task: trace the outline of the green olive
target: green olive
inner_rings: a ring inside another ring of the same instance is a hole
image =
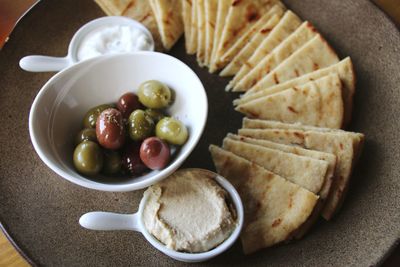
[[[115,105],[107,104],[103,104],[92,108],[86,113],[84,117],[83,124],[85,128],[95,128],[97,119],[101,112],[105,110],[106,109],[115,107],[113,106]]]
[[[161,119],[165,117],[165,115],[161,110],[153,109],[149,109],[149,108],[145,110],[145,113],[151,117],[155,123],[156,123],[161,120]]]
[[[157,123],[156,128],[156,136],[160,138],[161,139],[165,140],[169,143],[175,145],[182,145],[187,141],[188,137],[188,131],[185,125],[180,121],[176,119],[169,117],[165,117]]]
[[[76,147],[74,151],[73,158],[74,165],[78,172],[85,175],[92,176],[98,174],[101,170],[103,166],[103,154],[98,144],[92,141],[85,140]]]
[[[154,132],[154,122],[150,116],[146,114],[143,110],[136,110],[130,114],[128,121],[128,127],[129,135],[134,141],[138,141],[143,140],[148,137],[152,136]]]
[[[104,157],[103,172],[106,174],[113,175],[118,173],[121,171],[122,161],[121,157],[119,153],[115,151],[105,151],[104,153]]]
[[[77,145],[82,142],[86,140],[92,141],[97,143],[96,130],[92,128],[86,128],[82,130],[81,130],[76,137],[75,144]]]
[[[171,99],[171,90],[164,84],[158,81],[151,80],[143,83],[139,86],[138,93],[139,101],[145,106],[149,108],[159,109],[167,107],[170,103]]]

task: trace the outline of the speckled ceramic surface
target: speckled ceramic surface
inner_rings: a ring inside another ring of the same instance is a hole
[[[165,256],[150,246],[139,233],[127,232],[94,232],[81,229],[77,222],[81,214],[93,210],[105,210],[132,213],[136,210],[143,191],[125,193],[109,193],[83,189],[60,178],[44,165],[34,151],[28,134],[28,115],[31,103],[41,87],[53,73],[27,73],[18,68],[18,62],[21,57],[31,54],[65,55],[70,38],[81,25],[103,14],[94,2],[89,0],[60,0],[56,1],[42,1],[21,21],[0,54],[0,220],[15,240],[33,261],[40,265],[55,266],[71,266],[184,265]],[[329,223],[322,221],[301,241],[262,251],[246,258],[242,253],[239,243],[222,255],[204,264],[211,265],[289,266],[294,265],[321,266],[342,266],[346,265],[363,266],[378,264],[399,239],[400,231],[400,113],[400,33],[383,13],[366,0],[343,0],[339,1],[321,0],[286,0],[286,4],[304,19],[309,20],[324,34],[341,56],[352,56],[358,76],[358,81],[353,120],[349,129],[366,133],[365,150],[355,172],[353,182],[347,199],[339,215]],[[209,98],[209,114],[208,121],[202,140],[184,166],[214,169],[207,150],[208,143],[220,144],[226,133],[240,127],[242,117],[232,109],[231,101],[237,96],[223,91],[227,81],[198,67],[194,56],[185,55],[182,39],[170,52],[191,66],[204,82]]]

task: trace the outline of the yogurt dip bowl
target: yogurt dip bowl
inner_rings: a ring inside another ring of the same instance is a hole
[[[147,38],[148,44],[144,47],[135,47],[148,51],[154,51],[155,44],[152,35],[144,25],[137,21],[126,17],[118,16],[107,16],[92,20],[81,27],[74,35],[69,44],[67,57],[56,57],[36,55],[27,56],[21,59],[19,65],[23,70],[34,72],[59,71],[82,61],[89,56],[93,56],[93,51],[96,47],[101,49],[103,53],[118,52],[118,51],[132,52],[132,45],[130,38],[133,32],[136,36],[139,33]]]
[[[236,225],[230,236],[217,246],[208,251],[197,253],[179,252],[169,248],[152,235],[146,228],[144,220],[144,211],[149,200],[149,194],[144,194],[139,206],[138,212],[134,214],[122,214],[107,212],[90,212],[81,216],[79,222],[82,227],[92,230],[129,230],[141,232],[148,242],[157,249],[168,256],[180,261],[187,262],[200,262],[208,260],[222,253],[231,247],[238,238],[242,229],[244,220],[244,213],[242,201],[238,193],[231,183],[223,177],[217,174],[207,170],[197,169],[187,169],[176,172],[178,173],[184,171],[198,171],[207,172],[211,174],[216,182],[228,193],[230,202],[233,204],[234,209],[236,212]]]
[[[177,59],[165,54],[153,52],[138,52],[133,54],[123,54],[104,56],[84,61],[60,72],[53,77],[45,84],[36,97],[32,105],[29,118],[29,128],[31,140],[36,151],[45,164],[60,176],[78,185],[88,188],[106,191],[130,191],[144,188],[166,177],[176,170],[190,154],[200,139],[206,122],[208,109],[207,98],[203,85],[194,72],[187,66]],[[177,118],[188,128],[189,137],[186,143],[174,153],[169,164],[163,169],[159,171],[152,171],[138,177],[126,178],[97,176],[90,178],[80,175],[74,168],[72,158],[74,147],[74,138],[82,127],[82,120],[87,110],[100,104],[116,102],[119,96],[127,92],[135,92],[142,82],[153,79],[161,81],[170,87],[175,93],[175,99],[172,105],[168,107],[167,112],[170,116]]]

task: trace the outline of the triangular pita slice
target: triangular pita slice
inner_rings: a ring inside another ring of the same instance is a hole
[[[245,61],[253,54],[255,50],[264,39],[268,36],[271,31],[279,22],[282,16],[278,14],[274,14],[273,16],[269,18],[266,22],[260,19],[253,27],[261,25],[261,27],[257,27],[257,30],[241,50],[236,52],[233,58],[225,68],[220,72],[219,76],[230,76],[235,75]],[[233,50],[234,46],[229,51]],[[268,12],[264,17],[270,13]]]
[[[222,56],[221,61],[225,62],[229,62],[233,60],[236,55],[252,40],[253,46],[257,47],[262,40],[267,36],[272,29],[279,21],[279,20],[283,15],[286,9],[280,2],[275,5],[267,12],[253,25],[243,33],[231,48]],[[227,71],[220,73],[221,76],[228,76],[231,74],[226,74]],[[271,19],[277,16],[278,20],[274,20],[275,23],[270,22]],[[258,35],[257,42],[252,38]]]
[[[206,0],[198,0],[196,1],[197,5],[197,35],[198,33],[197,41],[197,54],[196,52],[197,60],[197,61],[200,67],[204,66],[205,52],[205,42],[206,44],[205,35],[205,6],[204,1]]]
[[[204,0],[205,2],[205,25],[206,29],[205,34],[206,35],[205,40],[205,64],[207,67],[210,63],[210,61],[214,40],[214,35],[216,24],[217,16],[218,4],[218,0]]]
[[[135,1],[131,2],[121,15],[131,18],[140,22],[150,31],[152,35],[155,42],[155,49],[158,51],[163,51],[164,49],[162,43],[161,38],[154,13],[148,1]]]
[[[272,142],[267,140],[251,138],[232,134],[228,134],[227,138],[238,141],[240,141],[273,149],[302,156],[303,156],[325,161],[328,163],[328,169],[326,174],[325,181],[321,189],[318,193],[322,199],[326,199],[328,197],[334,176],[335,169],[336,163],[336,157],[334,154],[317,151],[313,150],[305,149],[301,147],[297,146],[293,146]]]
[[[212,73],[216,71],[216,66],[215,64],[216,54],[220,38],[221,38],[222,32],[225,24],[226,18],[231,2],[232,1],[218,1],[217,16],[214,34],[212,51],[211,53],[209,67],[209,72]]]
[[[321,35],[318,34],[280,64],[272,71],[251,88],[245,90],[253,90],[253,88],[260,88],[255,90],[266,88],[296,78],[308,73],[330,66],[339,62],[339,58],[335,52]]]
[[[233,90],[243,90],[240,88],[250,88],[256,84],[260,80],[267,75],[273,70],[282,62],[300,48],[311,39],[316,36],[317,32],[315,28],[308,22],[304,22],[300,27],[287,38],[268,55],[257,64],[255,68],[254,68],[235,85],[234,86]]]
[[[292,88],[247,102],[236,107],[236,110],[252,118],[271,120],[275,120],[290,123],[302,123],[308,125],[331,128],[341,128],[343,124],[343,117],[344,111],[342,95],[342,84],[337,74],[330,75],[297,87]]]
[[[95,1],[107,15],[112,16],[120,16],[128,7],[131,4],[132,0],[95,0]]]
[[[284,15],[280,21],[272,30],[269,34],[259,45],[256,49],[253,54],[248,60],[244,62],[240,69],[228,85],[226,89],[230,89],[238,82],[260,62],[264,58],[276,47],[281,43],[297,29],[301,24],[301,19],[295,14],[292,11],[288,10]]]
[[[277,174],[294,183],[316,194],[318,194],[323,186],[328,168],[328,164],[326,161],[318,160],[281,151],[261,146],[233,140],[225,138],[223,142],[223,148],[233,153],[257,164],[272,172]]]
[[[279,2],[279,0],[233,0],[231,3],[222,33],[215,56],[213,68],[219,69],[225,66],[229,62],[224,62],[221,60],[223,55],[227,52],[246,31],[261,18],[263,14],[267,12],[275,3]]]
[[[185,43],[185,48],[187,53],[190,54],[194,54],[195,52],[192,47],[191,44],[191,38],[192,18],[191,14],[192,10],[192,2],[190,1],[185,0],[181,0],[182,14],[182,18],[184,27]]]
[[[188,53],[189,54],[195,54],[197,51],[198,35],[197,22],[198,24],[197,14],[198,16],[197,10],[197,6],[198,8],[197,1],[199,0],[192,0],[191,20],[191,28],[190,45],[190,49]]]
[[[245,212],[245,220],[241,236],[242,246],[245,254],[249,254],[261,249],[269,247],[289,240],[297,229],[306,222],[313,210],[318,200],[318,196],[299,186],[290,182],[279,176],[245,159],[225,150],[213,145],[209,147],[217,172],[229,180],[235,187],[238,191],[242,199]]]
[[[351,119],[352,108],[353,104],[353,98],[355,91],[355,86],[356,80],[352,62],[350,58],[348,57],[338,63],[334,65],[321,69],[277,85],[256,91],[251,90],[246,92],[242,97],[234,101],[234,105],[243,104],[254,99],[282,91],[294,86],[298,86],[317,79],[330,74],[337,73],[342,83],[342,93],[344,104],[345,111],[344,118],[344,124],[347,125]]]
[[[316,150],[331,153],[337,155],[337,162],[334,182],[329,196],[322,211],[322,216],[329,221],[340,208],[343,202],[348,189],[351,173],[354,165],[361,151],[364,138],[362,134],[349,133],[342,131],[326,131],[286,129],[240,129],[239,134],[244,136],[261,139],[266,139],[275,142],[286,144],[294,144],[299,145],[308,149]]]
[[[157,24],[161,37],[163,45],[166,50],[170,50],[171,48],[181,36],[184,30],[182,19],[180,0],[149,0],[151,8],[156,16],[156,20]]]

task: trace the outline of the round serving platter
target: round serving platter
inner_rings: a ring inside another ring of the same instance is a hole
[[[87,231],[78,225],[78,218],[87,211],[98,210],[132,213],[136,211],[143,191],[123,193],[100,192],[79,187],[62,179],[46,167],[35,152],[29,138],[28,125],[29,110],[35,96],[43,85],[54,73],[30,73],[22,71],[18,66],[19,58],[31,54],[46,54],[56,56],[64,56],[71,38],[77,29],[85,23],[104,14],[94,2],[89,0],[60,0],[56,1],[42,1],[29,12],[15,29],[9,41],[0,53],[0,148],[0,220],[10,235],[25,253],[38,265],[69,266],[185,265],[171,259],[152,248],[140,234],[126,231],[114,232],[99,232]],[[396,244],[400,236],[400,166],[400,121],[397,116],[400,112],[400,33],[389,19],[368,0],[351,1],[309,0],[305,1],[285,0],[285,4],[305,20],[309,20],[319,29],[341,56],[350,55],[356,68],[358,80],[353,119],[349,129],[364,133],[366,137],[365,149],[354,174],[352,186],[341,212],[330,222],[321,221],[303,240],[261,251],[249,256],[244,256],[239,241],[227,252],[208,262],[204,265],[231,265],[268,266],[276,265],[287,266],[295,265],[334,266],[355,265],[366,266],[379,264]],[[241,115],[233,110],[231,102],[238,95],[224,92],[227,80],[198,67],[195,57],[186,55],[182,38],[169,53],[188,64],[199,76],[207,91],[209,102],[209,113],[206,127],[200,143],[182,167],[199,167],[215,170],[208,152],[208,144],[220,144],[226,133],[236,131],[241,125]]]

